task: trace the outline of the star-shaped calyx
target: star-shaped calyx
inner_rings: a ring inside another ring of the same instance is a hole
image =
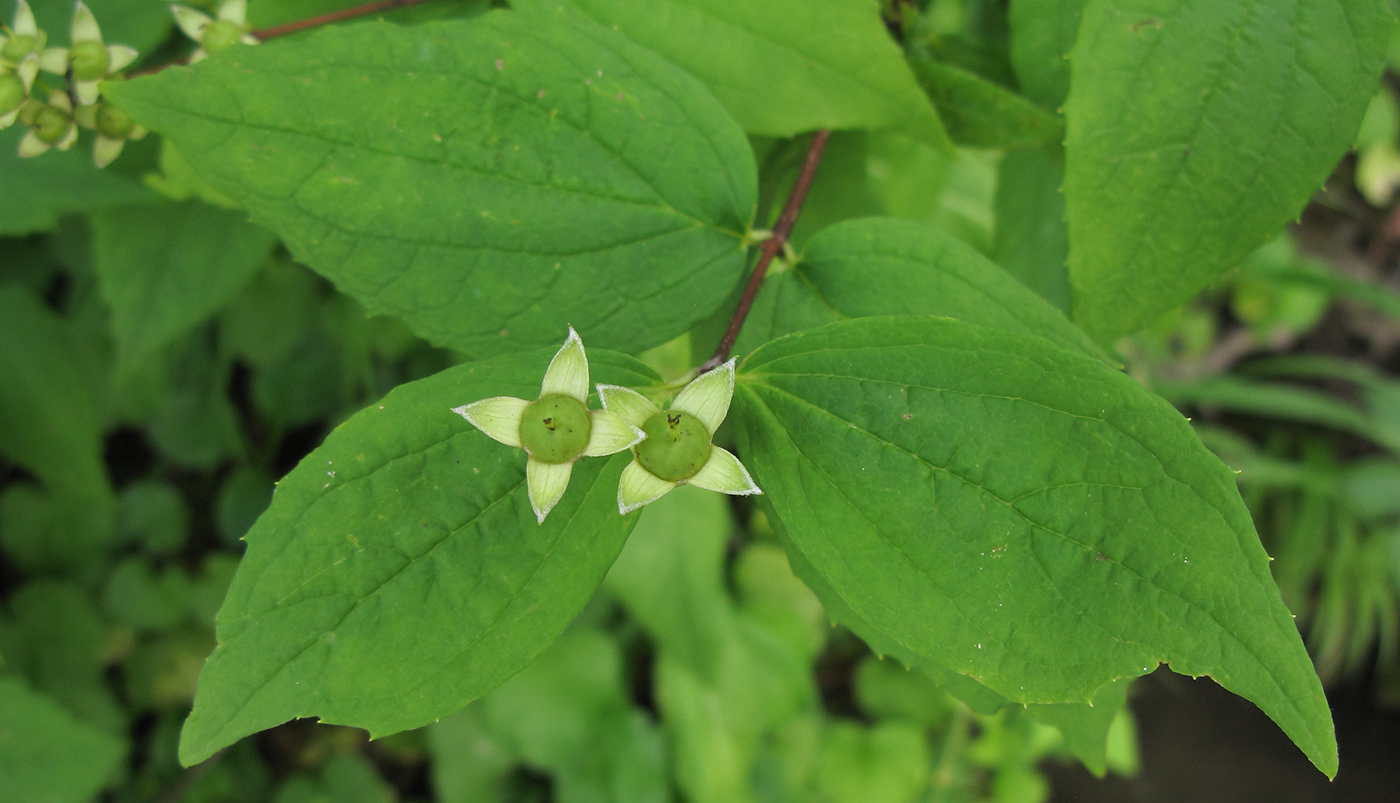
[[[645,434],[646,438],[633,446],[634,459],[622,473],[618,494],[619,512],[625,514],[656,500],[680,485],[687,484],[731,495],[750,495],[762,493],[736,456],[712,443],[713,435],[727,415],[735,386],[735,360],[731,359],[723,365],[693,380],[682,389],[667,409],[663,410],[640,393],[625,387],[600,384],[598,390],[605,410],[615,413]]]
[[[611,455],[635,445],[645,437],[641,430],[631,425],[622,417],[606,410],[589,410],[586,406],[589,389],[589,370],[583,343],[571,326],[568,337],[551,362],[544,376],[539,397],[534,402],[502,395],[452,409],[495,441],[525,450],[528,454],[526,475],[530,501],[538,520],[541,524],[566,490],[574,462],[580,458]]]

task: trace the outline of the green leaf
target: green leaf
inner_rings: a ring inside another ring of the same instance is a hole
[[[507,748],[533,766],[553,773],[559,801],[592,801],[614,800],[659,803],[669,800],[664,745],[659,730],[645,713],[629,705],[623,680],[623,658],[616,642],[601,632],[576,627],[562,637],[545,654],[479,703],[487,729]]]
[[[108,577],[104,597],[104,608],[114,620],[141,630],[163,631],[172,629],[184,621],[190,614],[190,579],[179,567],[168,567],[158,573],[146,557],[131,557],[117,565]]]
[[[139,544],[146,553],[157,555],[169,555],[178,551],[185,545],[190,529],[190,511],[178,489],[172,484],[152,479],[144,479],[130,484],[123,488],[118,500],[116,531],[118,539],[124,543]]]
[[[42,304],[33,294],[15,285],[0,286],[0,378],[0,453],[34,473],[63,504],[55,508],[55,514],[67,525],[57,530],[76,558],[108,535],[113,497],[104,466],[96,399],[81,365],[76,339],[68,323]]]
[[[226,304],[251,279],[266,260],[277,238],[268,231],[248,223],[245,211],[227,210],[196,202],[127,206],[100,212],[92,217],[94,261],[102,293],[111,310],[121,373],[140,364],[165,345],[175,341]]]
[[[175,344],[167,360],[148,363],[153,369],[149,375],[135,374],[128,384],[140,382],[146,376],[159,388],[147,426],[147,433],[156,447],[176,462],[195,467],[212,469],[225,460],[242,454],[243,444],[238,418],[228,387],[231,363],[215,354],[207,338],[186,338]]]
[[[45,696],[35,692],[13,677],[0,676],[0,778],[4,778],[5,798],[16,801],[44,801],[48,803],[83,803],[92,799],[111,778],[122,761],[126,748],[122,740],[77,720]]]
[[[815,235],[797,265],[770,280],[760,294],[736,351],[740,354],[774,338],[841,319],[888,315],[935,315],[951,317],[971,323],[1044,338],[1062,347],[1103,358],[1096,346],[1058,311],[977,252],[939,229],[886,218],[873,218],[842,222]]]
[[[762,739],[797,712],[814,709],[816,696],[810,680],[810,661],[817,639],[808,636],[785,640],[784,625],[772,626],[811,603],[783,583],[796,584],[780,552],[781,568],[747,561],[740,580],[750,600],[738,611],[724,588],[723,572],[731,525],[724,497],[697,489],[680,488],[650,506],[608,576],[607,587],[622,599],[630,615],[644,627],[658,647],[655,693],[674,755],[676,781],[689,801],[749,801],[749,779]]]
[[[112,733],[125,733],[128,725],[126,712],[119,706],[105,677],[101,657],[108,634],[97,609],[84,591],[74,583],[40,580],[29,583],[10,596],[5,626],[1,631],[8,670],[24,677],[32,688],[46,694],[78,718]]]
[[[62,216],[90,211],[114,205],[152,200],[152,194],[142,186],[108,171],[97,169],[82,143],[70,151],[51,151],[34,158],[19,158],[18,142],[27,129],[21,124],[0,133],[0,175],[4,176],[4,191],[0,193],[0,235],[7,236],[54,230]],[[0,16],[8,22],[8,7]]]
[[[1276,420],[1289,420],[1349,432],[1374,441],[1400,454],[1400,429],[1383,416],[1373,416],[1347,402],[1314,389],[1274,382],[1262,382],[1238,376],[1222,375],[1194,380],[1154,382],[1155,391],[1178,406],[1193,405],[1220,408]]]
[[[993,259],[1009,273],[1065,314],[1071,310],[1071,294],[1066,264],[1068,249],[1068,234],[1064,216],[1064,200],[1061,190],[1063,171],[1061,164],[1046,150],[1034,149],[1008,152],[1001,162],[996,192],[996,226]]]
[[[1087,0],[1011,0],[1008,14],[1010,29],[1010,57],[1017,80],[1025,95],[1047,108],[1059,109],[1070,89],[1070,64],[1068,56],[1074,44],[1080,24],[1081,14]]]
[[[924,59],[913,59],[911,64],[920,82],[940,112],[951,138],[961,146],[1004,149],[1029,147],[1057,142],[1061,139],[1063,125],[1058,116],[1045,111],[1019,95],[975,73],[957,66]]]
[[[953,147],[940,120],[884,26],[877,2],[861,0],[652,0],[517,0],[516,6],[575,8],[661,54],[702,80],[749,133],[785,137],[820,129],[896,129],[949,153]]]
[[[479,356],[554,344],[562,321],[589,333],[590,345],[634,351],[666,342],[709,313],[730,292],[744,265],[741,237],[754,213],[756,177],[751,152],[740,130],[698,81],[622,36],[571,16],[539,16],[499,10],[475,19],[403,27],[381,22],[337,26],[255,47],[231,49],[196,65],[106,87],[110,97],[144,124],[168,137],[208,182],[247,207],[254,221],[280,234],[294,255],[377,314],[395,315],[428,340]]]
[[[1186,4],[1175,0],[1090,0],[1073,54],[1073,84],[1065,109],[1067,119],[1065,192],[1070,238],[1069,266],[1076,320],[1101,343],[1134,330],[1194,295],[1293,220],[1350,146],[1376,85],[1394,20],[1382,0],[1292,0],[1269,3],[1241,0]]]
[[[604,586],[623,601],[630,615],[642,625],[661,649],[702,677],[712,680],[719,672],[718,662],[723,641],[732,635],[731,607],[722,576],[725,550],[731,527],[726,501],[721,495],[693,488],[680,488],[646,507],[643,517],[609,572]]]
[[[1096,776],[1103,777],[1108,767],[1109,732],[1118,716],[1125,708],[1130,680],[1118,680],[1101,688],[1090,703],[1035,704],[1027,706],[1026,712],[1033,720],[1055,727],[1064,738],[1066,748]]]
[[[743,367],[735,399],[742,458],[762,488],[788,547],[857,618],[858,632],[880,650],[884,645],[974,679],[1018,703],[1088,702],[1105,683],[1149,672],[1163,660],[1185,675],[1211,674],[1222,686],[1255,702],[1330,777],[1336,770],[1335,736],[1321,686],[1276,586],[1231,472],[1204,448],[1181,416],[1130,378],[1098,360],[1028,337],[945,319],[909,317],[844,321],[775,341],[751,355]]]
[[[206,666],[181,742],[181,761],[192,764],[244,736],[295,717],[318,716],[322,721],[366,727],[374,737],[418,726],[452,713],[517,672],[548,646],[587,602],[620,549],[637,517],[618,517],[615,487],[630,454],[577,462],[567,493],[542,526],[537,525],[525,489],[525,454],[494,442],[450,411],[455,406],[498,395],[534,398],[554,349],[465,364],[399,387],[340,426],[279,484],[270,507],[245,537],[249,547],[218,617],[218,646]],[[590,352],[594,381],[635,386],[657,383],[655,375],[632,359],[595,350]]]
[[[859,800],[871,803],[901,803],[912,800],[927,787],[933,761],[927,740],[919,728],[904,722],[884,722],[868,727],[853,722],[836,720],[825,731],[813,781],[817,800]]]
[[[504,783],[514,768],[516,758],[488,733],[484,724],[481,706],[470,706],[426,728],[430,761],[429,765],[435,798],[442,803],[501,803],[504,799]]]

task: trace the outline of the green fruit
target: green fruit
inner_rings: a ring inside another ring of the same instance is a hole
[[[677,482],[693,477],[708,462],[711,452],[711,435],[702,423],[686,412],[664,411],[654,415],[643,424],[642,429],[647,437],[635,447],[637,459],[644,469],[662,480]]]
[[[591,435],[591,420],[584,405],[573,397],[561,394],[551,394],[543,397],[526,407],[522,415],[520,427],[520,441],[532,457],[544,463],[556,464],[569,462],[579,457],[587,446]]]
[[[46,104],[37,113],[31,125],[31,129],[38,139],[50,145],[58,144],[67,134],[72,123],[72,118],[67,112],[55,106]]]
[[[14,74],[2,74],[0,78],[0,115],[7,114],[21,107],[28,96],[23,82]]]
[[[122,111],[107,103],[103,103],[98,106],[95,116],[95,127],[101,134],[114,139],[126,139],[135,128],[135,121]]]
[[[243,34],[242,27],[232,22],[225,20],[219,20],[209,24],[205,29],[202,38],[202,44],[206,52],[211,54],[225,50],[241,41]]]
[[[13,63],[17,63],[30,54],[36,52],[41,46],[41,41],[38,37],[31,35],[13,35],[0,50],[0,56]]]
[[[100,80],[108,74],[111,62],[109,51],[99,42],[87,41],[74,44],[70,52],[70,58],[74,79],[78,81],[91,81]]]

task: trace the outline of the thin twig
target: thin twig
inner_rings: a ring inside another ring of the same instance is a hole
[[[260,41],[265,41],[317,27],[384,11],[408,8],[434,0],[375,0],[377,1],[280,25],[251,31],[251,35]],[[126,73],[123,77],[132,78],[147,76],[158,73],[168,68],[187,64],[187,59],[181,59],[148,67]]]
[[[786,242],[795,224],[822,157],[830,132],[822,129],[816,133],[810,145],[801,171],[790,193],[771,237],[762,244],[760,256],[742,296],[713,355],[701,368],[702,374],[724,363],[728,358],[765,276],[770,263]]]
[[[357,6],[312,17],[280,25],[253,31],[252,35],[256,38],[264,41],[316,27],[383,11],[407,8],[433,0],[378,0]]]

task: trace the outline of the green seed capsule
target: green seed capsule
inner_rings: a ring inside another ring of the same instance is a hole
[[[74,80],[82,81],[93,81],[102,79],[108,74],[111,62],[109,52],[105,46],[98,42],[87,41],[74,44],[70,54]]]
[[[652,416],[641,426],[647,437],[635,447],[637,459],[644,469],[662,480],[676,482],[694,477],[707,462],[711,453],[711,435],[699,420],[684,412],[664,411]]]
[[[98,106],[95,116],[95,127],[101,134],[114,139],[126,139],[135,128],[135,121],[122,111],[108,103],[102,103]]]
[[[54,106],[45,104],[37,113],[30,127],[39,140],[50,145],[58,144],[68,132],[72,124],[72,120],[68,113]]]
[[[202,37],[202,44],[206,52],[211,54],[225,50],[240,42],[243,35],[243,29],[238,25],[227,20],[217,20],[206,27]]]
[[[24,84],[19,77],[13,74],[0,74],[0,115],[8,114],[21,107],[26,100],[27,94]]]
[[[13,63],[17,63],[25,57],[39,49],[41,42],[37,36],[29,35],[13,35],[0,50],[0,56]]]
[[[591,421],[585,406],[575,398],[561,394],[550,394],[528,405],[522,414],[519,440],[533,458],[545,463],[557,464],[569,462],[580,456],[588,445],[591,433]]]

